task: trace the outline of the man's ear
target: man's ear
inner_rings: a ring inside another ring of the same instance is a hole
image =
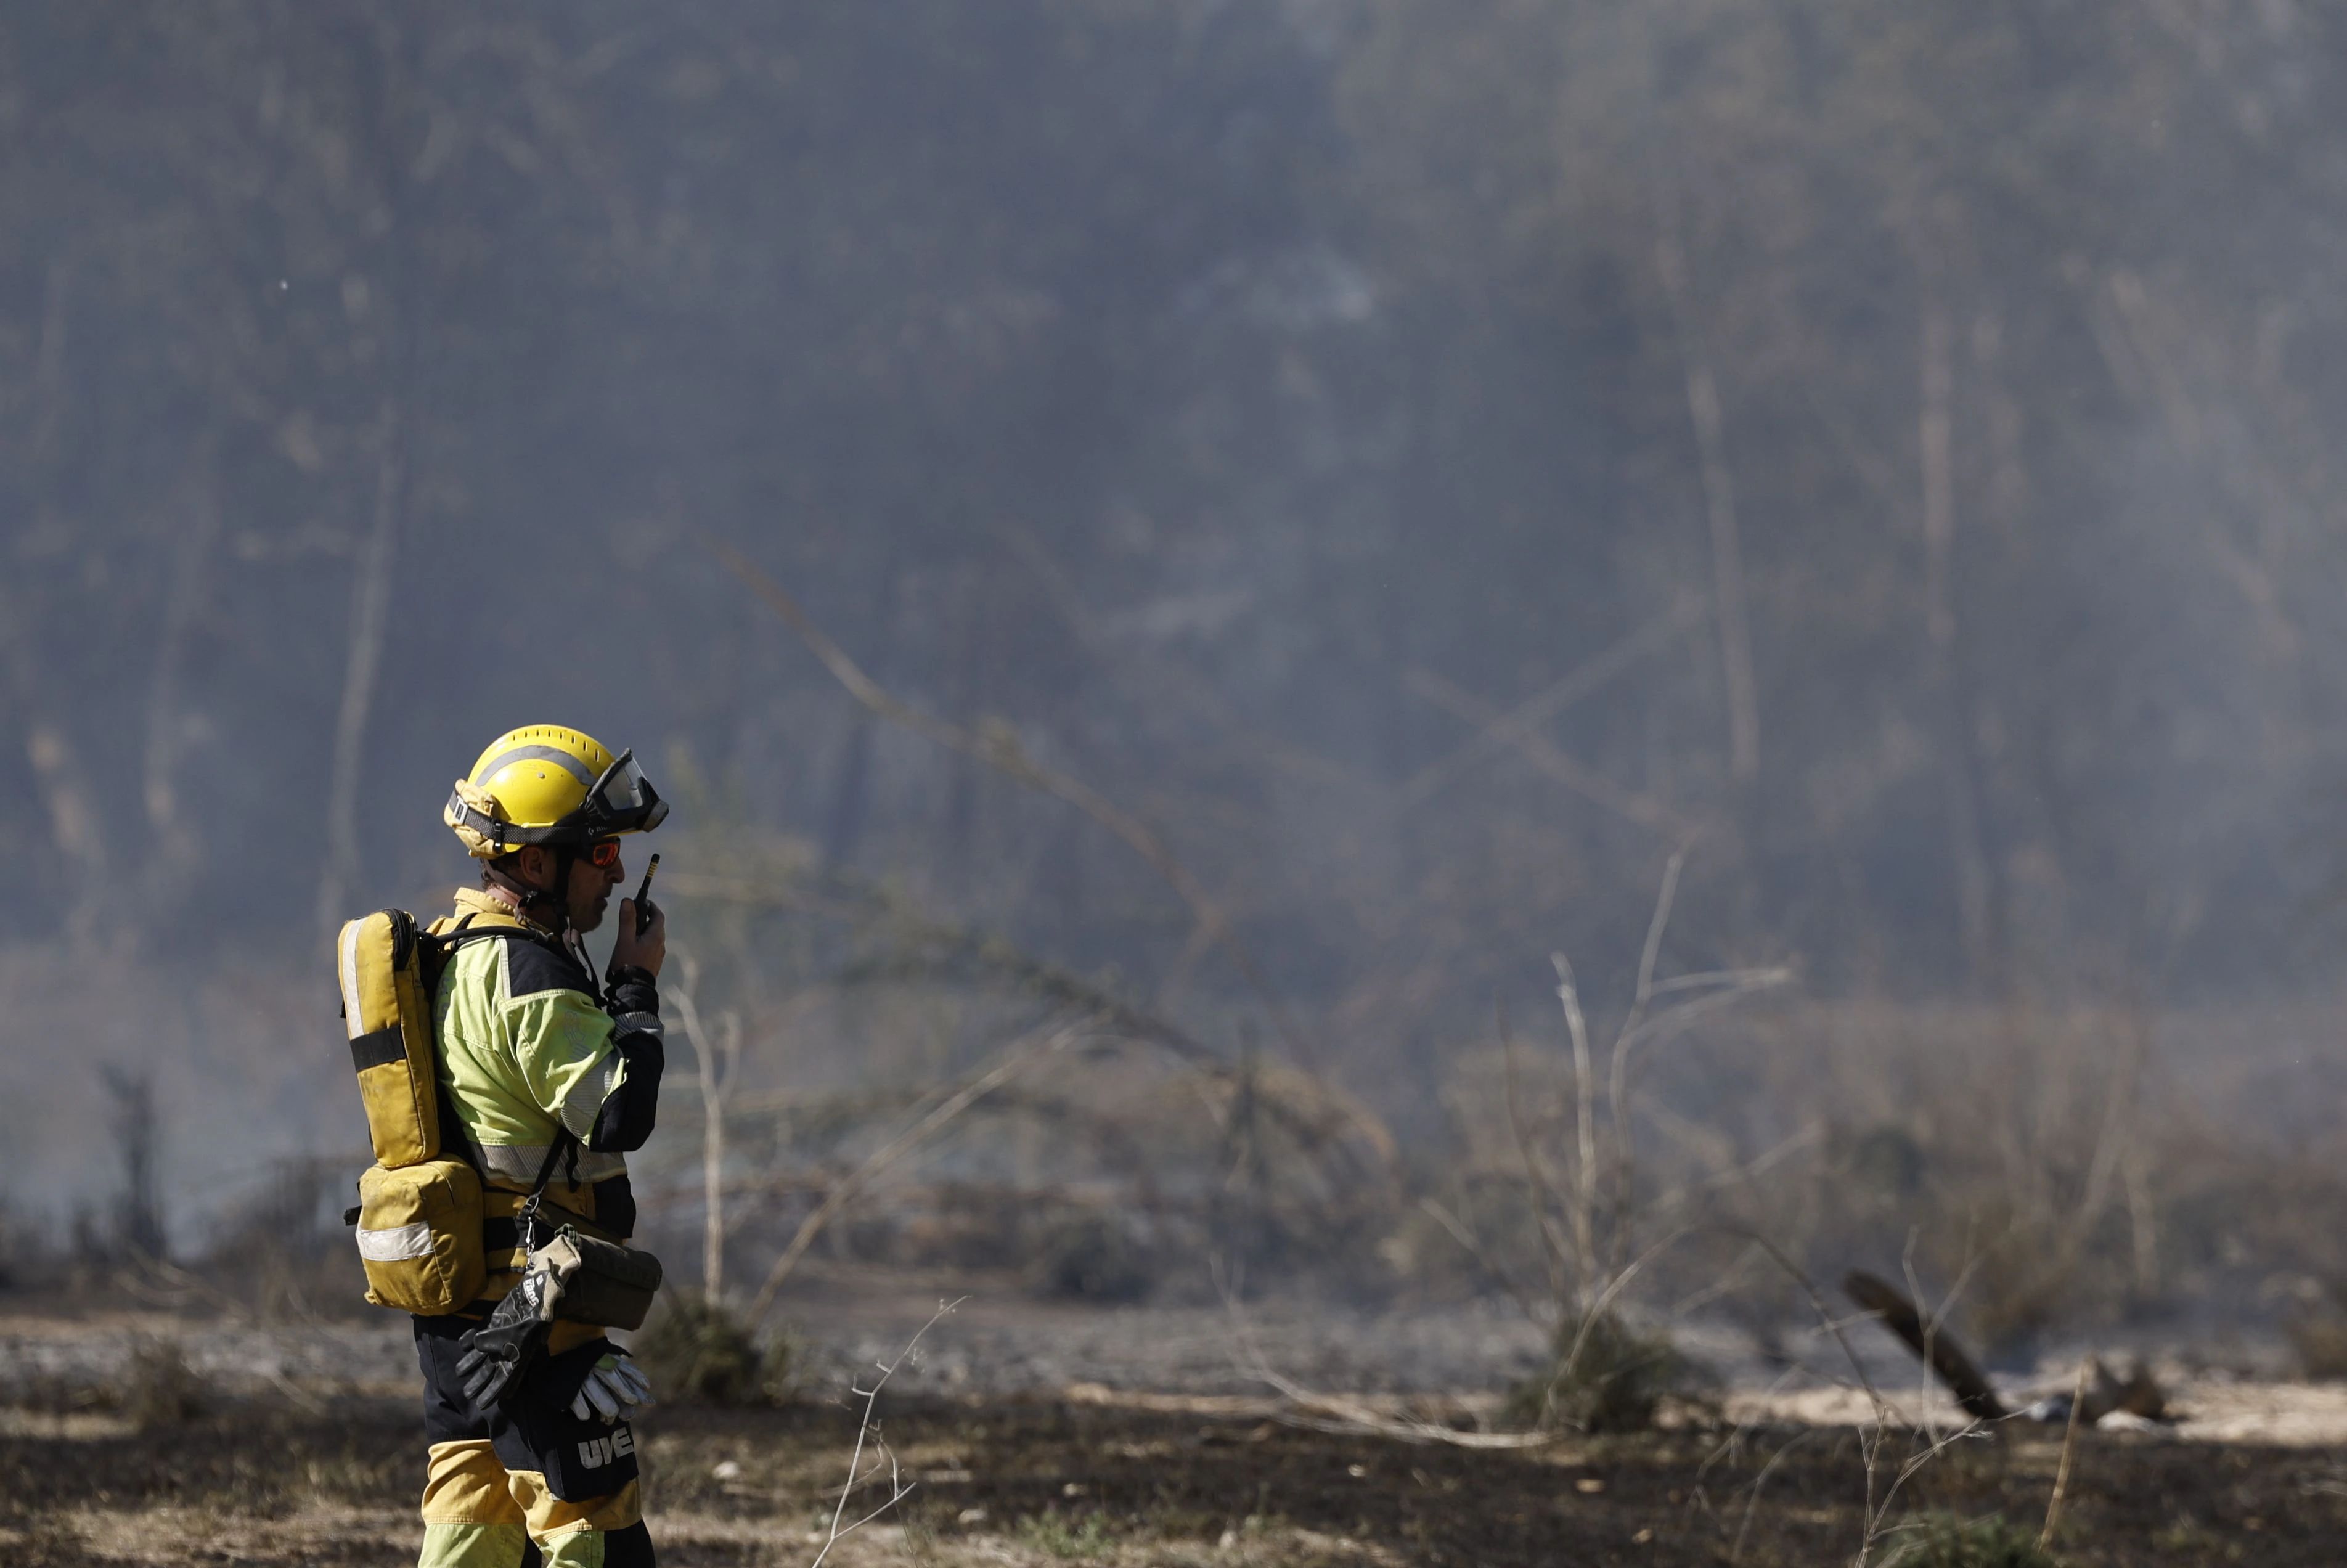
[[[542,890],[556,891],[549,886],[553,871],[551,853],[543,846],[532,845],[522,847],[519,869],[524,882],[531,887]]]

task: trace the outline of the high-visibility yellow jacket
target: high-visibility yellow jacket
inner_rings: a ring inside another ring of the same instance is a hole
[[[552,1220],[579,1222],[614,1240],[632,1234],[636,1209],[623,1154],[641,1146],[651,1132],[664,1056],[657,1004],[649,986],[621,987],[624,1009],[615,1018],[576,949],[517,920],[504,904],[476,889],[459,889],[454,914],[432,929],[519,929],[520,935],[467,942],[459,947],[443,972],[435,1003],[440,1083],[456,1125],[443,1133],[453,1153],[458,1141],[482,1175],[490,1225],[490,1297],[502,1296],[518,1276],[511,1221],[565,1129],[576,1142],[557,1162],[543,1201],[559,1210]]]

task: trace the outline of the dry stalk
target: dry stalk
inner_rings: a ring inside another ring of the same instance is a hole
[[[1630,1049],[1655,994],[1655,972],[1688,850],[1684,845],[1668,858],[1643,946],[1633,1002],[1614,1043],[1609,1078],[1609,1115],[1615,1134],[1614,1253],[1618,1266],[1626,1241],[1626,1228],[1635,1182],[1633,1129],[1629,1120],[1627,1074]]]
[[[725,1150],[725,1106],[738,1076],[742,1040],[741,1017],[731,1009],[721,1016],[722,1040],[713,1049],[695,1004],[700,967],[696,959],[680,953],[683,983],[671,993],[687,1039],[696,1055],[698,1085],[704,1112],[702,1161],[704,1211],[703,1266],[705,1298],[714,1307],[723,1298],[725,1227],[723,1176]]]
[[[2065,1426],[2065,1437],[2045,1521],[2038,1542],[2041,1548],[2049,1547],[2058,1526],[2073,1467],[2082,1419],[2092,1358],[2082,1358]]]
[[[1921,1452],[1911,1454],[1904,1460],[1877,1504],[1871,1501],[1874,1460],[1870,1460],[1870,1514],[1868,1527],[1861,1542],[1856,1568],[1866,1568],[1875,1543],[1892,1531],[1888,1522],[1891,1509],[1903,1485],[1957,1443],[1984,1433],[1983,1424],[1975,1419],[1932,1441]],[[1878,1447],[1886,1435],[1879,1428],[1876,1440]]]
[[[1734,1232],[1760,1248],[1806,1295],[1824,1328],[1838,1345],[1869,1401],[1874,1424],[1860,1434],[1860,1448],[1865,1465],[1866,1494],[1864,1517],[1868,1522],[1857,1562],[1857,1568],[1865,1568],[1878,1533],[1877,1527],[1881,1515],[1876,1498],[1881,1447],[1894,1415],[1866,1371],[1840,1320],[1833,1315],[1814,1283],[1772,1240],[1756,1231]]]
[[[1551,955],[1559,980],[1557,993],[1564,1014],[1572,1053],[1575,1104],[1577,1155],[1572,1219],[1576,1253],[1585,1266],[1594,1256],[1594,1209],[1597,1161],[1593,1067],[1587,1029],[1570,962],[1562,952]]]
[[[873,1418],[878,1397],[897,1370],[914,1353],[928,1330],[968,1298],[943,1303],[891,1361],[876,1364],[881,1375],[868,1389],[851,1387],[851,1392],[865,1402],[847,1472],[831,1518],[825,1540],[809,1567],[819,1568],[834,1546],[844,1537],[868,1523],[907,1498],[918,1483],[905,1481],[894,1452],[875,1435]],[[843,1523],[849,1498],[862,1484],[876,1476],[884,1460],[888,1470],[890,1495],[880,1505],[852,1522]],[[861,1467],[866,1442],[877,1440],[880,1455],[868,1472]]]
[[[2004,1409],[1984,1380],[1975,1371],[1963,1378],[1950,1378],[1949,1368],[1959,1365],[1969,1370],[1970,1361],[1952,1344],[1941,1343],[1938,1326],[1946,1310],[1970,1279],[1979,1258],[1971,1259],[1936,1310],[1928,1315],[1914,1307],[1916,1347],[1924,1367],[1918,1400],[1929,1398],[1931,1376],[1938,1372],[1960,1396],[1969,1418],[1964,1425],[1945,1435],[1932,1438],[1921,1452],[1912,1452],[1903,1460],[1879,1501],[1873,1496],[1880,1457],[1890,1435],[1878,1403],[1878,1422],[1870,1436],[1861,1440],[1867,1452],[1868,1492],[1867,1522],[1858,1559],[1858,1568],[1865,1568],[1876,1542],[1890,1531],[1890,1511],[1904,1484],[1956,1443],[1987,1432],[1990,1421],[2004,1419]],[[1916,1236],[1911,1231],[1901,1265],[1910,1288],[1909,1304],[1920,1303],[1922,1297],[1911,1261]],[[1976,1387],[1970,1396],[1955,1386],[1961,1380]]]
[[[1636,1238],[1636,1160],[1633,1069],[1640,1049],[1675,1038],[1703,1020],[1759,991],[1785,984],[1792,975],[1784,968],[1707,971],[1658,981],[1655,973],[1687,853],[1684,845],[1668,858],[1645,932],[1633,999],[1610,1045],[1604,1128],[1598,1122],[1596,1073],[1589,1026],[1570,960],[1563,953],[1552,954],[1571,1052],[1574,1123],[1574,1157],[1567,1214],[1582,1293],[1586,1294],[1625,1266]],[[1544,1214],[1552,1204],[1532,1150],[1523,1151],[1530,1197],[1543,1217],[1543,1240],[1553,1235]],[[1512,1047],[1503,1032],[1511,1121],[1520,1144],[1526,1141],[1514,1102],[1516,1075]],[[1601,1260],[1598,1210],[1601,1170],[1610,1191]],[[1737,1178],[1725,1173],[1711,1185],[1728,1184]],[[1765,1157],[1762,1168],[1791,1149]],[[1567,1291],[1557,1290],[1561,1309]]]

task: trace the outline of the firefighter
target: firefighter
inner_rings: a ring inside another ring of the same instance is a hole
[[[524,1272],[529,1239],[561,1223],[607,1241],[626,1241],[636,1217],[624,1157],[652,1132],[664,1054],[656,984],[664,954],[665,919],[651,907],[640,931],[633,899],[620,899],[606,984],[599,984],[582,939],[600,927],[626,872],[621,838],[656,827],[668,810],[633,760],[570,728],[531,725],[498,737],[455,787],[443,816],[480,866],[479,887],[459,889],[454,912],[431,929],[460,936],[434,999],[443,1127],[483,1179],[489,1278],[483,1298],[454,1315],[413,1319],[425,1384],[428,1465],[421,1568],[515,1568],[538,1557],[550,1568],[633,1568],[654,1561],[641,1510],[630,1414],[649,1395],[642,1374],[599,1327],[538,1318],[538,1276]]]

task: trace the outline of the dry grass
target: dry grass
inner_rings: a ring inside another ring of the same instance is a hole
[[[1653,1427],[1666,1400],[1700,1408],[1710,1392],[1710,1382],[1663,1332],[1634,1326],[1614,1310],[1566,1318],[1553,1336],[1552,1365],[1512,1391],[1503,1408],[1503,1419],[1521,1428],[1597,1434],[1639,1431]]]
[[[1634,1122],[1642,1153],[1631,1204],[1648,1236],[1684,1227],[1688,1238],[1652,1265],[1636,1297],[1649,1308],[1722,1311],[1766,1335],[1810,1317],[1799,1294],[1744,1237],[1764,1235],[1819,1278],[1860,1266],[1897,1280],[1911,1266],[1929,1302],[1946,1295],[1952,1327],[1994,1359],[2024,1359],[2049,1339],[2162,1317],[2216,1315],[2255,1329],[2294,1309],[2310,1367],[2339,1364],[2324,1347],[2335,1317],[2320,1282],[2347,1276],[2347,1155],[2337,1138],[2258,1123],[2260,1110],[2321,1122],[2312,1102],[2261,1089],[2256,1044],[2226,1039],[2223,1071],[2201,1021],[2154,1020],[2128,1009],[1960,1009],[1807,1002],[1772,1005],[1714,1021],[1652,1060]],[[1461,1053],[1445,1091],[1447,1153],[1423,1155],[1427,1188],[1478,1244],[1463,1248],[1419,1213],[1396,1215],[1385,1254],[1412,1288],[1431,1294],[1488,1290],[1495,1279],[1538,1280],[1549,1251],[1523,1204],[1523,1162],[1508,1108],[1508,1063],[1496,1046]],[[1569,1061],[1526,1032],[1515,1074],[1553,1102],[1534,1137],[1569,1135],[1573,1108]]]
[[[789,1344],[781,1338],[761,1341],[735,1313],[690,1291],[673,1290],[663,1295],[643,1329],[630,1337],[630,1351],[643,1366],[659,1398],[727,1407],[743,1407],[774,1402],[786,1393],[790,1367]]]
[[[2060,1568],[2059,1560],[2038,1544],[2034,1532],[2016,1526],[1996,1513],[1971,1520],[1949,1514],[1927,1514],[1904,1526],[1883,1562],[1883,1568]]]

